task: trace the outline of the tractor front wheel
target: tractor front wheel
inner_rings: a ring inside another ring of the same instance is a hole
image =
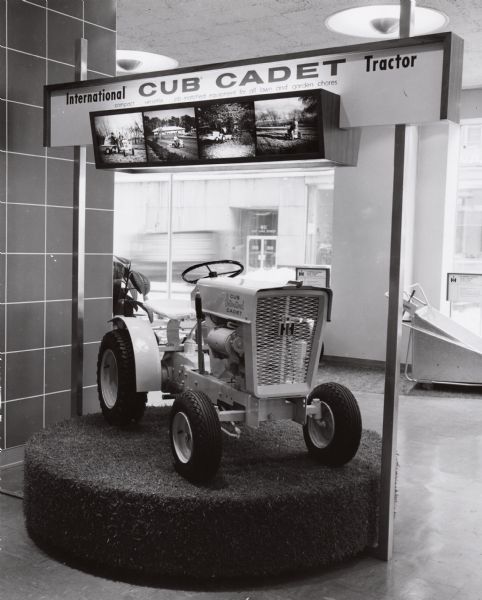
[[[105,334],[100,347],[97,366],[97,384],[100,404],[103,415],[110,424],[124,426],[140,420],[144,413],[147,400],[147,392],[136,392],[135,363],[131,340],[127,330],[116,329]]]
[[[309,416],[303,430],[304,437],[309,453],[320,463],[331,466],[342,466],[351,460],[355,455],[358,449],[361,437],[362,427],[361,415],[357,401],[349,389],[339,383],[325,383],[314,388],[307,399],[307,404],[319,403],[321,407],[321,418],[319,419]]]
[[[222,451],[222,443],[220,423],[216,410],[205,393],[187,390],[175,399],[170,416],[170,429],[169,433],[175,468],[178,473],[193,483],[200,483],[208,481],[214,477],[219,467]]]

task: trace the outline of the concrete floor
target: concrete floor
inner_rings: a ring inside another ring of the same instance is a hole
[[[387,563],[365,556],[328,570],[308,575],[226,585],[217,584],[195,587],[182,582],[155,588],[116,582],[82,572],[52,560],[31,542],[24,528],[21,500],[0,494],[0,533],[2,540],[0,555],[0,597],[4,600],[148,600],[195,599],[219,598],[225,600],[278,600],[303,599],[334,600],[482,600],[482,426],[482,400],[478,398],[423,397],[411,395],[401,397],[400,403],[398,495],[395,524],[395,549],[393,561]],[[380,431],[382,415],[382,394],[361,392],[356,394],[361,406],[365,427]]]

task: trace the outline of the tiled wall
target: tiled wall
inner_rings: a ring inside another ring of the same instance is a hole
[[[74,80],[74,50],[76,38],[85,37],[88,41],[88,77],[96,78],[115,75],[116,21],[116,0],[0,0],[0,345],[3,419],[1,430],[3,462],[10,462],[31,434],[56,421],[70,416],[70,380],[72,279],[73,148],[45,149],[42,144],[43,112],[43,85]],[[84,369],[84,412],[96,410],[98,405],[95,384],[95,365],[98,346],[111,312],[112,245],[113,241],[113,174],[95,170],[91,148],[87,152],[86,279]]]

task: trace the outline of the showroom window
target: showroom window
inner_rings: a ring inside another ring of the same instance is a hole
[[[453,264],[453,271],[459,273],[482,274],[482,120],[468,120],[461,123],[458,183],[455,222],[455,252]],[[482,334],[482,303],[476,302],[461,302],[453,303],[451,309],[452,317],[468,328],[477,333]]]
[[[153,298],[188,298],[192,287],[181,280],[181,272],[195,263],[228,258],[241,262],[245,267],[248,277],[285,281],[294,278],[296,265],[330,265],[332,250],[332,226],[334,169],[321,169],[312,173],[273,175],[265,173],[253,174],[202,174],[190,173],[172,176],[161,174],[138,175],[116,174],[114,241],[114,254],[131,259],[133,268],[150,277]]]

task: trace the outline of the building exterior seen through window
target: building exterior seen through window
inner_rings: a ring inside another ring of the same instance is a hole
[[[455,252],[452,271],[462,273],[477,273],[482,275],[482,120],[470,120],[461,124],[457,199],[455,221]],[[456,320],[476,333],[482,335],[482,296],[479,302],[464,302],[452,304],[451,309],[451,316]]]
[[[151,278],[152,298],[188,298],[192,287],[181,280],[183,270],[196,263],[225,259],[237,260],[244,265],[247,277],[284,282],[295,278],[295,267],[303,265],[330,265],[332,250],[332,227],[334,174],[332,169],[321,169],[316,172],[293,176],[269,175],[265,173],[244,175],[240,173],[204,176],[191,174],[173,176],[172,187],[167,175],[116,176],[114,243],[114,254],[131,259],[134,268]]]

